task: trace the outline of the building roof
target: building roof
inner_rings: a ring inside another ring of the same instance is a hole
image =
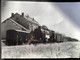
[[[35,20],[34,19],[34,18],[29,17],[31,16],[25,17],[27,16],[22,17],[20,14],[16,13],[14,16],[14,17],[11,18],[18,17],[25,20],[25,21],[33,23],[39,25],[39,23]]]
[[[39,24],[36,20],[35,21],[33,17],[32,19],[29,15],[28,17],[26,16],[23,17],[26,19],[30,22],[37,24]]]
[[[9,20],[13,22],[16,24],[20,27],[24,29],[25,30],[29,30],[27,29],[23,26],[19,24],[15,21],[12,19]]]
[[[39,25],[37,21],[33,20],[33,18],[28,17],[28,19],[25,18],[21,15],[17,13],[15,13],[14,16],[12,16],[1,23],[7,22],[5,21],[13,19],[11,20],[13,21],[14,20],[16,22],[20,25],[27,29],[29,29],[29,23],[33,23],[34,24]]]
[[[10,18],[12,19],[21,25],[28,29],[29,29],[29,22],[17,13],[12,17]]]

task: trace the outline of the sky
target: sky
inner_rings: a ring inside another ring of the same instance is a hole
[[[79,37],[80,33],[80,25],[79,27],[80,23],[79,18],[80,18],[79,13],[80,15],[79,11],[80,13],[80,9],[79,7],[80,3],[69,3],[71,2],[65,3],[61,3],[57,2],[59,3],[55,2],[31,2],[27,1],[29,2],[23,1],[8,1],[5,3],[4,1],[1,8],[1,22],[5,20],[11,16],[11,13],[17,13],[21,14],[23,11],[26,16],[27,14],[31,17],[35,19],[35,20],[39,22],[40,25],[46,25],[48,28],[57,32],[73,38],[79,39],[80,41],[80,35]],[[79,8],[76,8],[77,7]]]

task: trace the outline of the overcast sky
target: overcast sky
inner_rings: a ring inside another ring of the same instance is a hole
[[[37,21],[38,21],[40,25],[46,25],[48,28],[60,33],[65,34],[67,36],[69,36],[80,40],[80,28],[79,24],[80,26],[80,20],[79,22],[80,18],[79,20],[80,16],[80,9],[79,7],[80,3],[69,3],[71,2],[67,3],[61,3],[57,2],[59,3],[53,2],[33,2],[19,1],[7,1],[7,3],[2,4],[2,8],[1,11],[2,9],[1,14],[1,22],[10,17],[11,15],[11,13],[16,13],[16,12],[20,14],[23,12],[25,13],[25,15],[29,14],[29,16],[33,18]],[[79,8],[76,8],[77,7]]]

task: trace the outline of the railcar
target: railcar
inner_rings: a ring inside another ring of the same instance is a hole
[[[29,39],[29,33],[25,32],[27,31],[14,30],[7,30],[6,37],[6,45],[10,46],[13,45],[21,45],[26,43]]]

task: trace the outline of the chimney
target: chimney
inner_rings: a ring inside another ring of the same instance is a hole
[[[14,15],[14,13],[12,13],[11,16],[12,18]]]
[[[34,21],[34,18],[33,19]]]
[[[24,17],[24,13],[22,13],[22,17]]]

